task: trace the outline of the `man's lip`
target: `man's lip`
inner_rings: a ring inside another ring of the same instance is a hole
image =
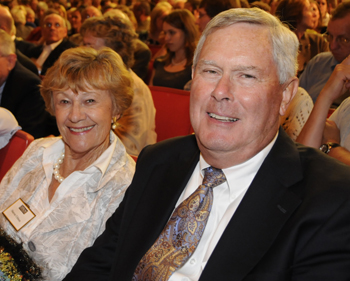
[[[224,116],[222,115],[210,112],[207,113],[209,117],[218,121],[225,122],[235,122],[239,120],[238,118]]]

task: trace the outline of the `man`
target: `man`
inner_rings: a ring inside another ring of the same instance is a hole
[[[212,20],[199,41],[194,60],[190,107],[191,120],[195,135],[170,140],[145,148],[139,156],[135,176],[122,203],[106,224],[106,231],[96,240],[94,245],[84,251],[72,271],[64,280],[238,280],[280,281],[285,280],[345,280],[349,279],[350,257],[349,225],[350,209],[350,170],[315,150],[295,144],[279,127],[279,118],[286,110],[297,89],[296,60],[299,43],[295,35],[270,14],[258,9],[231,9],[220,14]],[[207,196],[200,193],[205,189],[209,190]],[[204,205],[198,203],[204,195]],[[203,182],[202,169],[206,170]],[[192,214],[198,207],[201,212]],[[332,175],[325,172],[332,168]],[[207,223],[203,231],[203,223],[206,219]],[[163,232],[164,227],[171,232]],[[177,220],[181,222],[172,227]],[[209,186],[218,184],[214,189]],[[178,259],[170,260],[173,255]],[[195,190],[194,196],[190,195]]]
[[[67,49],[76,46],[66,38],[67,34],[67,29],[65,20],[61,16],[57,14],[50,14],[44,18],[42,30],[42,35],[44,39],[44,45],[37,46],[33,44],[29,47],[27,46],[24,54],[31,58],[35,58],[37,66],[41,75],[45,75],[48,68],[52,66],[59,57],[63,51]]]
[[[328,120],[327,119],[328,112],[332,102],[344,94],[350,87],[349,81],[350,79],[350,55],[339,64],[335,68],[331,76],[322,90],[309,117],[298,138],[297,141],[305,145],[318,148],[330,156],[339,160],[348,165],[350,165],[350,97],[344,100],[341,104]]]
[[[138,38],[131,26],[131,23],[119,9],[115,16],[108,16],[94,17],[85,21],[82,26],[80,31],[83,38],[84,45],[99,49],[105,46],[111,48],[121,56],[125,65],[128,69],[132,77],[133,81],[134,97],[131,105],[124,113],[122,117],[117,122],[114,131],[122,141],[128,153],[134,156],[138,156],[142,149],[149,144],[155,144],[157,137],[155,130],[155,116],[156,112],[151,93],[147,85],[135,74],[131,68],[134,62],[135,40]]]
[[[305,70],[300,78],[300,87],[304,88],[309,93],[312,98],[314,103],[331,75],[336,65],[342,62],[350,53],[350,2],[348,1],[342,3],[333,11],[331,20],[329,21],[328,28],[328,34],[329,48],[331,52],[320,53],[311,60],[308,63]],[[334,102],[335,105],[339,105],[346,96],[338,97]]]
[[[198,16],[196,23],[199,27],[200,32],[203,32],[204,29],[210,20],[218,14],[223,11],[233,8],[240,8],[241,6],[239,0],[202,0],[200,4],[199,3]]]
[[[16,28],[14,22],[14,21],[8,8],[4,6],[0,5],[0,29],[2,29],[6,32],[14,39],[15,43],[17,42],[15,35],[16,33]],[[20,50],[16,49],[17,60],[25,67],[31,71],[35,74],[38,75],[38,70],[34,63],[27,57],[20,52]]]
[[[44,137],[51,134],[58,135],[58,130],[54,118],[50,116],[48,112],[45,111],[45,105],[40,93],[39,86],[41,82],[38,76],[34,74],[19,63],[16,58],[14,43],[9,35],[4,30],[0,30],[0,106],[5,108],[12,112],[22,129],[34,136],[34,138]]]

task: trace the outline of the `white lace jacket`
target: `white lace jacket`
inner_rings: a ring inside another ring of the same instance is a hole
[[[60,186],[65,188],[64,195],[49,203],[49,210],[40,213],[21,230],[17,233],[14,229],[0,213],[0,225],[18,242],[22,241],[25,249],[28,253],[38,264],[44,268],[44,278],[51,281],[62,280],[75,263],[81,252],[87,247],[91,246],[96,238],[104,231],[106,221],[120,204],[133,176],[135,163],[126,152],[124,147],[120,140],[111,132],[111,143],[116,142],[113,155],[103,153],[92,165],[83,171],[77,171],[71,174]],[[32,198],[37,198],[36,191],[47,189],[51,181],[52,174],[53,158],[57,160],[63,148],[63,141],[59,138],[46,138],[36,140],[32,143],[3,179],[0,185],[0,212],[4,211],[7,207],[20,198],[29,205],[38,206],[42,202],[32,202]],[[52,155],[44,157],[45,153],[50,147],[55,153],[54,158]],[[36,226],[29,232],[23,231],[27,226],[30,230],[31,223]],[[93,165],[102,157],[103,161],[99,163],[99,169]],[[53,146],[59,147],[53,150]]]

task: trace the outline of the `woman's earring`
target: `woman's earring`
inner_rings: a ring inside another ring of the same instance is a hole
[[[112,124],[111,128],[112,126],[112,130],[115,130],[117,126],[116,120],[116,116],[115,118],[114,116],[111,122]]]

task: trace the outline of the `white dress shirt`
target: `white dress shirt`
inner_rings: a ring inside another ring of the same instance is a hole
[[[53,43],[49,45],[44,44],[43,50],[42,52],[36,61],[36,64],[38,68],[39,74],[41,73],[42,67],[44,63],[50,54],[63,40],[62,38],[60,41]]]
[[[206,227],[202,237],[194,253],[184,266],[175,272],[168,281],[193,281],[198,280],[208,260],[225,229],[249,187],[264,160],[270,151],[277,138],[278,133],[273,140],[261,151],[255,156],[243,163],[223,170],[226,177],[227,181],[213,189],[214,198],[212,207]],[[200,160],[195,169],[187,185],[177,203],[176,207],[193,193],[203,181],[203,169],[210,166],[201,155]]]

